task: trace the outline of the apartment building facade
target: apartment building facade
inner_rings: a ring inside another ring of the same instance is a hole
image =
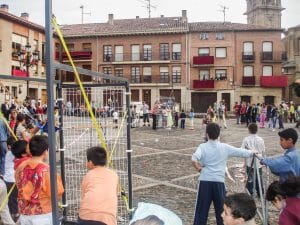
[[[77,65],[111,75],[126,77],[130,81],[132,101],[146,101],[150,106],[161,96],[174,96],[176,100],[184,108],[194,108],[196,112],[204,112],[210,104],[224,99],[231,109],[235,101],[279,103],[282,99],[282,90],[286,85],[286,77],[281,75],[281,66],[283,50],[280,38],[282,30],[278,28],[267,28],[256,25],[215,22],[187,23],[186,11],[182,11],[182,17],[164,17],[147,19],[113,20],[113,15],[109,15],[108,23],[73,25],[62,26],[63,31],[70,50],[74,57],[85,52],[85,46],[90,46],[90,60],[88,65],[84,58],[77,60]]]
[[[22,13],[20,17],[9,13],[8,5],[4,4],[0,6],[0,26],[1,30],[0,35],[0,74],[15,77],[29,77],[45,79],[45,66],[44,62],[45,40],[45,36],[44,27],[37,24],[33,23],[28,20],[28,13]],[[0,89],[1,94],[0,97],[0,101],[8,100],[13,97],[17,97],[22,100],[26,98],[27,92],[27,83],[21,80],[8,80],[4,79],[0,81],[5,85],[9,92],[6,92],[2,86]],[[44,104],[46,102],[46,96],[47,96],[45,83],[37,82],[29,82],[29,96],[36,99],[40,98]],[[38,54],[38,60],[33,61],[32,56],[30,59],[31,65],[27,74],[25,63],[19,61],[18,55],[22,53],[26,55],[25,45],[31,45],[30,51]]]
[[[300,98],[296,96],[296,95],[293,89],[293,82],[300,83],[300,25],[296,26],[288,29],[285,33],[285,36],[283,40],[283,43],[285,47],[287,54],[287,60],[283,63],[284,73],[288,78],[289,87],[286,90],[285,94],[286,98],[290,101],[294,101],[295,103],[300,104]]]
[[[144,101],[151,105],[161,96],[170,97],[174,97],[178,103],[184,103],[188,77],[187,73],[189,65],[187,54],[188,34],[188,27],[186,15],[186,11],[184,9],[181,17],[140,18],[121,20],[114,20],[112,14],[109,14],[108,23],[71,25],[63,26],[62,30],[71,54],[75,60],[77,65],[89,69],[108,75],[113,75],[128,78],[131,88],[131,97],[132,101]],[[69,77],[63,81],[73,82],[72,74],[64,74]],[[97,82],[92,80],[84,80],[88,82]],[[85,58],[84,54],[89,54],[88,58]]]

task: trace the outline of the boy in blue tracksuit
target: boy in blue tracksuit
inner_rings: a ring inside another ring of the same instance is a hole
[[[196,151],[192,156],[192,162],[197,171],[201,172],[199,179],[199,184],[196,207],[194,221],[194,225],[203,225],[207,223],[208,212],[212,201],[214,203],[217,225],[223,225],[223,221],[220,214],[223,212],[223,207],[225,195],[225,170],[228,157],[243,157],[245,158],[253,156],[253,151],[234,147],[224,143],[219,142],[218,139],[220,132],[220,128],[218,124],[214,123],[209,123],[206,128],[206,132],[208,140],[206,143],[200,144]]]
[[[280,137],[280,144],[283,149],[285,149],[285,153],[281,156],[274,158],[265,158],[261,160],[261,164],[268,166],[273,174],[274,174],[280,177],[279,178],[280,182],[284,182],[289,176],[300,176],[300,152],[296,150],[295,145],[297,141],[298,137],[296,130],[292,128],[289,128],[279,132],[278,134]]]

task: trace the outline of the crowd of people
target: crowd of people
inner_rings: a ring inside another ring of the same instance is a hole
[[[279,105],[271,104],[260,103],[254,104],[243,102],[240,103],[236,102],[233,108],[233,110],[236,116],[236,124],[245,124],[247,127],[249,123],[259,122],[260,128],[267,128],[271,129],[275,131],[278,121],[278,129],[284,129],[283,123],[287,123],[288,121],[291,123],[296,123],[296,127],[299,127],[300,123],[300,104],[296,107],[293,102],[286,102],[282,101]]]
[[[283,155],[272,158],[266,158],[264,140],[257,135],[258,126],[257,122],[259,117],[259,126],[263,127],[261,121],[267,119],[261,114],[268,114],[268,106],[262,105],[261,110],[258,106],[255,115],[241,116],[243,103],[237,113],[237,123],[243,122],[248,126],[249,136],[244,139],[240,149],[219,141],[220,127],[227,128],[226,119],[226,102],[221,101],[208,109],[207,115],[204,121],[207,141],[199,145],[192,157],[193,166],[200,173],[194,220],[194,225],[207,224],[208,213],[212,201],[214,205],[217,225],[248,225],[255,224],[254,218],[257,208],[254,201],[255,193],[271,202],[280,210],[279,219],[279,225],[295,225],[300,223],[300,154],[295,147],[298,137],[297,131],[292,128],[284,129],[279,132],[280,144],[285,151]],[[16,101],[2,103],[1,110],[3,115],[0,119],[0,176],[0,196],[0,216],[4,225],[13,225],[17,222],[22,225],[48,225],[52,224],[50,169],[47,163],[48,155],[48,142],[47,135],[43,127],[47,117],[47,107],[41,105],[40,100],[26,99],[22,105]],[[88,171],[82,180],[81,201],[78,211],[78,225],[116,225],[118,204],[119,186],[118,175],[112,170],[107,168],[107,151],[101,147],[92,147],[86,150],[87,166]],[[150,126],[149,114],[152,114],[153,123],[152,128],[156,129],[157,121],[159,116],[163,127],[178,126],[185,129],[185,120],[189,118],[192,129],[195,112],[191,109],[187,114],[184,110],[180,112],[174,111],[170,106],[157,101],[151,111],[145,101],[141,109],[143,120],[143,126]],[[226,166],[229,157],[238,157],[245,158],[246,187],[249,193],[237,193],[226,196],[225,180]],[[265,189],[256,185],[262,182],[261,170],[262,166],[267,166],[279,179]],[[154,215],[135,221],[131,224],[156,224],[161,225],[165,222]],[[61,179],[57,174],[57,198],[60,199],[64,191]],[[70,110],[67,102],[64,108],[67,115],[74,116],[74,109]],[[259,167],[259,174],[253,183],[254,164]],[[134,106],[131,106],[132,124],[135,116],[139,115]],[[271,106],[269,110],[272,116],[276,107]],[[111,116],[117,120],[118,116],[113,110]],[[8,204],[3,204],[6,200],[9,191]],[[246,105],[246,111],[250,109],[250,104]],[[109,106],[105,112],[110,112]],[[290,113],[292,104],[288,108]],[[215,122],[219,119],[219,125]]]

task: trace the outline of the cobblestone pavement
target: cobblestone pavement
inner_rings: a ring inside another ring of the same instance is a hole
[[[167,208],[173,211],[182,219],[184,224],[188,225],[192,224],[197,191],[197,179],[199,175],[192,166],[191,161],[191,155],[203,140],[203,130],[200,119],[195,120],[195,129],[191,130],[188,126],[185,130],[178,129],[176,130],[159,129],[155,131],[148,127],[132,128],[132,145],[133,153],[132,162],[134,207],[139,202],[149,202],[158,204]],[[228,120],[228,129],[221,129],[221,141],[237,147],[241,145],[243,138],[248,135],[248,131],[245,125],[239,125],[235,124],[235,120]],[[228,193],[240,192],[244,192],[244,184],[241,180],[241,167],[244,161],[239,158],[231,158],[228,163],[228,167],[230,172],[234,178],[235,182],[230,181],[226,178],[226,185]],[[258,134],[265,140],[266,150],[269,156],[281,154],[284,153],[279,144],[278,130],[274,131],[266,129],[259,129]],[[270,224],[277,224],[278,213],[271,205],[269,209]],[[214,211],[212,208],[209,214],[209,224],[215,224]],[[268,183],[276,178],[266,173],[264,178]],[[292,124],[285,124],[286,128],[295,126]]]

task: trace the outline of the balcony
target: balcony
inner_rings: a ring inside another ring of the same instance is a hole
[[[146,84],[150,86],[159,84],[168,85],[170,84],[170,80],[169,76],[149,75],[145,75],[147,76],[131,76],[131,84]]]
[[[279,51],[281,52],[261,52],[260,58],[262,63],[280,63],[286,60],[287,56],[286,58],[286,54],[287,53]]]
[[[163,63],[169,63],[170,61],[170,55],[168,52],[160,53],[147,52],[143,53],[132,53],[124,54],[126,53],[108,54],[104,54],[103,57],[103,61],[104,63],[121,64],[128,64],[147,63],[158,63],[156,62]]]
[[[255,53],[253,52],[242,52],[242,61],[245,63],[251,63],[255,61]]]
[[[92,58],[92,51],[71,51],[70,54],[73,60],[76,61],[87,60],[91,60]],[[67,55],[64,51],[62,54],[62,59],[63,61],[67,61],[68,59]],[[59,52],[55,52],[55,59],[58,60],[59,60]]]
[[[12,76],[19,77],[27,77],[27,72],[25,71],[14,69],[12,71]]]
[[[213,66],[214,64],[214,56],[194,56],[193,59],[193,66],[197,67],[204,66]]]
[[[279,88],[286,87],[288,86],[288,77],[284,75],[275,75],[271,76],[261,76],[260,79],[260,83],[261,87]]]
[[[214,80],[193,80],[193,89],[209,89],[214,88]]]
[[[248,77],[244,76],[242,79],[242,85],[245,86],[255,86],[255,77],[254,76],[250,76]]]

